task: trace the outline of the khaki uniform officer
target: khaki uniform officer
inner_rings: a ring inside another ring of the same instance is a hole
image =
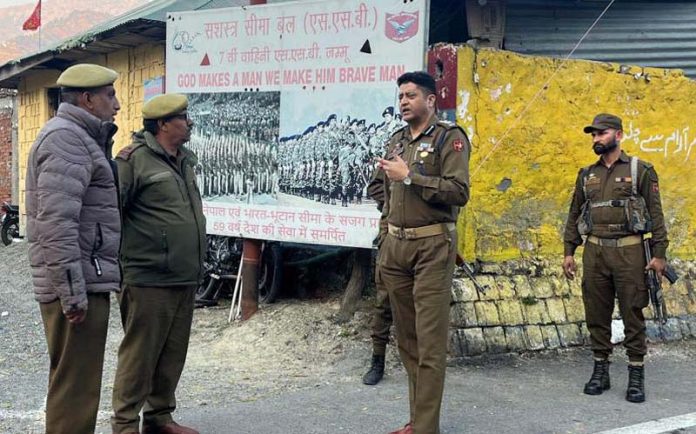
[[[576,268],[573,256],[577,247],[582,244],[581,235],[587,235],[583,256],[583,270],[582,289],[587,325],[590,335],[595,364],[591,380],[585,385],[584,393],[597,396],[610,387],[608,358],[612,351],[611,324],[615,298],[619,299],[619,308],[625,329],[624,345],[629,359],[629,382],[625,399],[631,402],[645,401],[643,360],[647,350],[643,309],[648,305],[649,296],[645,281],[646,262],[642,242],[645,233],[652,232],[651,246],[654,257],[647,266],[661,275],[665,267],[665,256],[668,242],[661,205],[657,173],[651,164],[628,156],[621,150],[620,143],[623,135],[621,118],[610,114],[598,114],[584,132],[592,135],[594,152],[601,156],[597,162],[579,171],[564,235],[564,273],[569,279],[574,277]]]
[[[173,423],[172,414],[176,407],[175,390],[185,363],[194,306],[195,291],[201,280],[202,264],[206,246],[204,218],[200,193],[195,182],[196,156],[182,145],[190,139],[192,124],[187,114],[187,99],[184,95],[169,94],[155,97],[143,106],[144,129],[134,134],[132,144],[121,151],[117,157],[123,228],[121,255],[124,287],[120,297],[121,314],[125,335],[119,349],[117,370],[114,384],[112,428],[114,433],[138,432],[139,412],[143,409],[143,433],[192,434],[197,431]]]
[[[390,329],[393,322],[393,316],[388,294],[388,292],[380,278],[375,281],[376,287],[376,297],[371,324],[372,331],[371,336],[373,344],[372,360],[370,368],[364,376],[362,380],[365,385],[374,385],[380,382],[384,374],[386,349],[390,336]],[[370,197],[377,202],[377,206],[380,211],[383,211],[385,197],[384,188],[384,172],[380,169],[375,170],[367,187],[367,192]],[[381,220],[380,231],[377,240],[378,248],[386,237],[387,229],[384,215]],[[379,275],[379,270],[376,268],[375,275]],[[379,259],[377,259],[377,266],[379,263]]]
[[[113,119],[120,108],[113,85],[118,76],[115,71],[93,64],[78,64],[66,69],[58,78],[62,101],[55,116],[42,128],[29,153],[26,177],[27,236],[35,297],[39,303],[47,342],[50,365],[46,411],[46,433],[87,434],[94,432],[99,404],[104,354],[109,318],[110,292],[118,291],[121,277],[118,262],[118,255],[121,227],[118,211],[117,187],[111,161],[112,138],[117,129]]]
[[[394,314],[400,355],[409,377],[410,423],[394,433],[439,434],[439,416],[444,385],[452,278],[455,264],[457,240],[455,226],[460,206],[465,205],[469,198],[469,165],[470,145],[463,130],[452,124],[438,121],[435,115],[435,83],[432,77],[422,71],[403,74],[397,81],[399,88],[399,107],[407,126],[395,133],[390,139],[386,158],[378,160],[385,175],[385,204],[383,210],[388,226],[388,234],[380,247],[378,277],[387,289]]]

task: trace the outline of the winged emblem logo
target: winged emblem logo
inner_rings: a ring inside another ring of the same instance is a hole
[[[397,42],[403,42],[413,37],[418,33],[419,23],[419,11],[414,12],[402,12],[398,14],[386,14],[385,30],[385,34],[388,38]]]

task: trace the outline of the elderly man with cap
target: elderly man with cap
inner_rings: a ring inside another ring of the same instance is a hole
[[[109,293],[119,289],[120,275],[118,260],[120,225],[115,174],[111,164],[112,138],[117,129],[113,119],[120,108],[113,85],[118,76],[115,71],[97,65],[79,64],[66,69],[58,78],[62,101],[55,116],[41,130],[29,153],[26,178],[27,235],[35,298],[39,302],[47,342],[50,361],[48,392],[46,404],[46,433],[94,433],[98,408],[109,313]]]
[[[573,279],[577,270],[573,253],[583,242],[582,236],[586,236],[583,257],[582,293],[595,364],[591,379],[584,385],[584,394],[597,395],[610,388],[609,369],[609,357],[612,351],[611,328],[614,299],[618,298],[620,312],[625,328],[624,344],[629,361],[629,374],[626,400],[637,403],[645,401],[643,360],[647,351],[644,316],[642,310],[648,305],[649,296],[645,281],[645,269],[653,269],[661,277],[666,265],[665,257],[668,243],[661,204],[657,174],[652,165],[635,157],[630,157],[620,148],[623,132],[621,118],[607,113],[596,115],[591,125],[584,128],[584,133],[592,135],[593,151],[601,157],[596,163],[579,170],[564,235],[564,252],[563,271],[567,278]],[[651,231],[652,235],[650,243],[653,257],[647,264],[643,248],[643,237]]]
[[[187,113],[188,101],[184,95],[168,94],[154,97],[142,107],[144,129],[133,135],[133,142],[117,155],[123,232],[121,252],[123,287],[119,299],[125,336],[119,349],[117,370],[114,383],[112,428],[114,433],[139,433],[139,412],[143,411],[143,433],[182,434],[198,434],[195,430],[179,425],[173,421],[172,414],[176,407],[175,392],[186,358],[193,313],[195,291],[202,278],[202,263],[206,248],[205,219],[194,169],[197,163],[197,157],[182,145],[189,140],[193,124]]]

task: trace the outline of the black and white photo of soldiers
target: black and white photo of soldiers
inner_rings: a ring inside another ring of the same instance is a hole
[[[212,93],[190,94],[188,114],[194,122],[194,126],[189,147],[198,156],[199,162],[196,168],[197,180],[203,198],[227,197],[241,200],[252,195],[269,195],[274,197],[278,194],[279,174],[277,161],[278,148],[280,92],[246,92],[244,93]]]
[[[360,205],[365,195],[365,191],[373,169],[375,159],[383,155],[385,145],[393,133],[402,126],[401,119],[394,115],[394,107],[390,106],[383,109],[381,123],[368,123],[365,119],[353,118],[349,115],[339,116],[332,114],[326,119],[308,127],[300,133],[280,138],[278,149],[278,163],[280,175],[279,187],[280,192],[316,201],[321,203],[346,207],[351,204]]]

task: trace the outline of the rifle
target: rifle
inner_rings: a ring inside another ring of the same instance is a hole
[[[456,261],[458,268],[464,271],[467,276],[472,282],[477,290],[484,294],[489,287],[488,285],[482,285],[477,281],[469,264],[464,261],[459,254],[457,254]]]
[[[646,275],[646,282],[648,287],[650,299],[655,317],[659,322],[660,326],[666,324],[668,315],[662,292],[662,285],[661,280],[653,269],[648,269]],[[677,281],[679,277],[673,268],[668,263],[665,269],[663,275],[672,285]],[[649,239],[645,239],[643,242],[646,264],[649,264],[653,257],[652,254]]]

